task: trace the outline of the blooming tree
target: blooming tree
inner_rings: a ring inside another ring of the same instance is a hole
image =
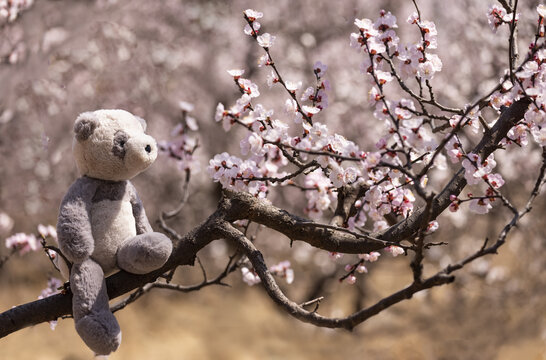
[[[160,149],[184,172],[185,196],[178,209],[161,214],[160,225],[175,241],[175,251],[165,266],[149,274],[137,275],[120,272],[107,278],[109,294],[114,297],[136,290],[112,308],[118,311],[155,287],[185,292],[224,282],[237,269],[243,281],[250,285],[261,284],[273,301],[297,319],[319,326],[351,329],[371,317],[421,291],[454,282],[455,272],[478,259],[497,252],[514,228],[531,209],[545,181],[546,161],[546,48],[544,38],[545,5],[536,7],[536,31],[525,54],[519,54],[517,45],[518,5],[501,1],[491,6],[486,15],[491,31],[508,28],[508,67],[499,77],[498,83],[482,95],[458,107],[447,106],[436,98],[434,77],[445,68],[438,54],[438,33],[434,22],[426,19],[415,2],[415,12],[408,14],[406,23],[415,30],[411,42],[403,42],[397,32],[400,22],[390,11],[382,10],[376,19],[354,19],[354,32],[348,35],[348,45],[362,61],[359,71],[369,87],[367,100],[382,134],[372,143],[360,143],[351,137],[331,130],[328,121],[330,83],[327,64],[318,61],[312,66],[313,82],[305,85],[303,80],[290,78],[282,72],[282,57],[275,54],[277,36],[264,31],[264,14],[251,8],[242,12],[245,24],[242,30],[259,47],[258,66],[267,74],[265,87],[245,77],[245,69],[226,69],[240,95],[233,104],[218,103],[214,119],[234,139],[240,134],[238,155],[223,152],[214,156],[203,170],[224,189],[217,208],[203,223],[183,236],[167,225],[181,211],[189,193],[187,187],[199,164],[195,154],[199,147],[197,122],[192,115],[193,104],[180,102],[181,121],[172,132],[172,140],[160,143]],[[287,297],[278,284],[278,278],[290,285],[298,275],[287,260],[269,267],[249,230],[255,224],[269,228],[286,236],[291,242],[300,241],[329,254],[332,260],[343,263],[344,271],[337,279],[351,286],[372,270],[370,264],[389,257],[407,256],[412,282],[371,305],[346,316],[334,318],[319,314],[318,306],[324,297],[305,299],[299,303]],[[505,209],[509,219],[493,241],[487,239],[468,256],[446,264],[432,274],[424,273],[424,262],[431,249],[445,245],[450,239],[435,239],[435,232],[442,224],[441,213],[467,211],[486,216],[495,207]],[[0,336],[5,336],[26,326],[46,321],[52,322],[71,312],[69,288],[52,279],[38,301],[18,306],[0,314]],[[543,162],[523,207],[517,207],[503,191],[506,182],[497,167],[496,155],[521,147],[529,152],[541,149]],[[209,280],[201,262],[204,278],[200,284],[185,286],[172,283],[174,271],[181,265],[194,264],[197,252],[219,238],[235,244],[236,250],[221,273]],[[45,240],[55,238],[54,229],[40,226],[37,235],[16,234],[6,239],[6,246],[14,252],[22,253],[43,248],[54,264],[63,253]],[[291,208],[277,206],[275,194],[296,189],[304,194],[307,203]],[[280,88],[284,94],[284,101],[274,110],[260,101],[273,88]],[[3,214],[5,226],[12,226]]]

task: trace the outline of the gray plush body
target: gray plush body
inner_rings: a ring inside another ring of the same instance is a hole
[[[76,328],[85,343],[97,354],[106,355],[118,348],[122,339],[119,325],[109,308],[104,275],[118,269],[138,274],[146,273],[159,268],[166,262],[172,250],[172,242],[164,235],[153,231],[148,221],[142,204],[134,187],[128,179],[137,174],[151,164],[157,155],[157,148],[154,139],[144,134],[145,127],[139,119],[122,110],[101,110],[90,113],[84,113],[76,120],[74,148],[78,165],[83,176],[75,181],[69,189],[61,204],[57,227],[59,243],[62,252],[73,265],[70,272],[70,282],[73,295],[73,312]],[[127,161],[126,156],[132,157]]]

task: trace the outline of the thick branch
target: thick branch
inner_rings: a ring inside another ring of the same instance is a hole
[[[202,248],[218,237],[214,231],[221,211],[217,211],[205,222],[186,235],[177,243],[169,260],[162,268],[148,274],[136,275],[121,271],[111,276],[106,279],[109,297],[112,299],[155,280],[164,273],[180,265],[189,265],[193,264],[196,253]],[[4,337],[23,328],[43,322],[56,320],[64,315],[72,314],[72,297],[71,292],[55,295],[29,303],[17,306],[0,314],[0,338]]]

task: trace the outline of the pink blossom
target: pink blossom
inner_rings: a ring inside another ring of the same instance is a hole
[[[487,198],[483,199],[479,198],[481,199],[472,199],[469,203],[469,209],[473,212],[479,214],[485,214],[489,212],[489,211],[492,207],[489,200]]]
[[[253,154],[257,154],[262,150],[263,146],[263,139],[257,134],[253,132],[251,132],[240,142],[241,154],[246,155],[250,152]]]
[[[63,286],[63,282],[60,280],[56,278],[53,277],[48,279],[48,283],[46,288],[42,290],[40,296],[39,294],[38,299],[42,299],[53,295],[59,293],[59,288]]]
[[[266,53],[259,57],[257,63],[259,68],[260,67],[267,66],[267,65],[271,65],[271,63],[269,55]]]
[[[244,73],[246,71],[242,69],[230,69],[232,70],[227,70],[228,74],[230,75],[236,79],[240,78]]]
[[[302,111],[309,117],[311,117],[316,114],[320,112],[320,109],[316,107],[304,105],[302,107]]]
[[[439,223],[436,220],[434,220],[430,222],[429,223],[427,227],[426,232],[428,234],[435,232],[439,227]]]
[[[417,12],[413,12],[407,19],[406,21],[410,24],[417,24],[419,21],[419,17]]]
[[[250,80],[248,79],[239,78],[238,81],[239,86],[241,87],[246,95],[248,95],[251,97],[258,97],[260,94],[259,89],[258,91],[258,86]],[[248,99],[248,100],[245,104],[245,105],[249,103],[250,99]]]
[[[459,208],[459,201],[452,201],[449,206],[449,211],[452,212],[457,212]]]
[[[380,11],[380,16],[376,22],[374,23],[374,27],[382,31],[384,31],[390,28],[396,28],[398,27],[396,23],[397,19],[394,15],[392,15],[390,11],[386,12],[385,13],[385,9]]]
[[[343,256],[343,254],[342,253],[334,252],[329,252],[329,254],[330,258],[334,260],[338,260],[342,258]]]
[[[17,249],[21,255],[31,251],[37,251],[40,247],[40,243],[37,239],[34,234],[17,233],[5,239],[5,247],[12,249]]]
[[[361,264],[357,266],[356,271],[359,273],[368,273],[368,270],[365,265]]]
[[[260,22],[254,21],[252,23],[252,27],[250,24],[246,24],[243,30],[246,35],[251,35],[249,36],[255,35],[257,34],[261,26]]]
[[[320,61],[316,61],[314,65],[313,70],[317,77],[320,78],[324,76],[326,72],[328,67]]]
[[[501,175],[502,174],[495,173],[497,174],[492,174],[486,175],[486,178],[493,188],[497,189],[503,186],[505,182]]]
[[[426,61],[418,64],[417,71],[417,75],[425,79],[432,79],[435,73],[442,70],[442,63],[439,57],[435,54],[431,54],[427,53],[426,56]]]
[[[273,45],[276,38],[276,37],[268,33],[264,33],[256,38],[257,41],[260,46],[264,48],[269,48]]]
[[[194,105],[191,103],[184,101],[179,101],[178,105],[180,109],[181,110],[185,112],[192,112],[194,109]]]
[[[347,283],[353,285],[351,284],[355,284],[357,279],[356,280],[356,276],[352,275],[349,275],[346,279]]]
[[[263,13],[261,12],[256,11],[252,9],[247,9],[244,11],[244,15],[252,22],[255,21],[255,20],[263,17]]]
[[[392,245],[388,247],[384,250],[391,253],[393,257],[404,254],[404,248]]]
[[[280,81],[279,80],[276,74],[272,69],[271,72],[268,76],[267,74],[267,83],[270,88],[276,83]]]
[[[487,15],[488,23],[492,30],[496,33],[497,29],[504,23],[510,22],[512,18],[512,14],[507,14],[506,10],[500,5],[495,4],[490,6],[486,14]]]
[[[261,280],[258,275],[253,271],[255,270],[250,270],[246,267],[242,267],[241,269],[242,277],[243,280],[247,285],[252,286],[261,282]]]
[[[381,255],[379,252],[375,251],[374,251],[367,254],[359,254],[358,257],[366,261],[373,262],[377,261],[378,259]]]
[[[546,16],[546,6],[543,4],[539,4],[537,7],[537,11],[540,17],[545,18]]]
[[[275,275],[280,277],[285,278],[286,282],[289,284],[293,283],[294,279],[294,272],[292,268],[291,267],[291,262],[286,260],[270,267],[269,269],[271,273]]]
[[[386,51],[386,47],[383,41],[382,41],[377,37],[370,37],[366,42],[367,48],[370,54],[374,55],[382,53]]]
[[[14,221],[13,220],[7,213],[0,211],[0,235],[7,234],[11,231],[14,225]]]
[[[293,93],[294,93],[301,88],[302,84],[302,81],[292,82],[294,81],[286,81],[285,83],[287,90]]]
[[[57,238],[57,233],[55,227],[54,227],[51,225],[47,225],[47,226],[40,224],[39,224],[37,228],[38,232],[42,237],[46,238],[49,236],[50,236],[56,240]]]

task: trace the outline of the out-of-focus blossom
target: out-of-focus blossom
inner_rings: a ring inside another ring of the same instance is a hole
[[[478,199],[472,199],[469,203],[469,209],[473,212],[479,214],[485,214],[489,212],[489,211],[492,207],[490,203],[489,199],[485,198],[484,199],[480,198]]]
[[[361,264],[357,266],[356,271],[359,273],[368,273],[368,270],[365,265]]]
[[[386,251],[391,253],[393,257],[404,254],[405,253],[403,248],[398,246],[391,245],[391,246],[386,247],[385,250]]]
[[[230,75],[236,79],[240,78],[244,73],[246,71],[242,69],[230,69],[232,70],[227,70],[228,74]]]
[[[537,11],[540,17],[545,18],[546,16],[546,6],[543,4],[539,4],[537,7]]]
[[[42,224],[39,224],[37,228],[38,232],[42,237],[46,238],[49,236],[50,236],[56,240],[57,238],[57,233],[55,227],[51,226],[53,225],[48,225],[46,226]]]
[[[192,112],[194,109],[194,105],[191,103],[184,101],[179,101],[178,105],[181,110],[185,112]]]
[[[375,252],[371,252],[368,254],[359,254],[358,257],[366,261],[373,262],[377,261],[381,254],[379,252],[373,251]]]
[[[313,70],[317,77],[319,77],[319,78],[324,76],[326,72],[328,67],[320,61],[316,61],[314,65]]]
[[[24,254],[31,251],[37,251],[40,247],[40,243],[34,234],[17,233],[5,239],[5,247],[12,249],[16,249],[20,254]]]
[[[59,288],[63,285],[62,281],[56,278],[53,277],[48,279],[48,283],[46,288],[42,290],[40,296],[39,294],[38,299],[43,299],[56,294],[59,293]],[[56,329],[57,324],[57,320],[53,320],[55,321],[49,321],[50,328],[52,331]]]
[[[289,261],[286,260],[279,263],[270,267],[269,269],[271,273],[277,276],[284,278],[288,284],[291,284],[294,280],[294,272]]]
[[[253,271],[255,270],[250,270],[246,267],[242,267],[241,269],[242,277],[243,281],[250,286],[256,285],[257,284],[261,282],[261,280],[258,275]]]
[[[34,0],[2,0],[0,3],[0,22],[4,20],[8,22],[12,22],[17,19],[20,13],[29,8],[34,4]]]
[[[59,293],[59,288],[63,285],[62,281],[54,277],[52,277],[48,279],[47,287],[41,291],[41,293],[38,297],[38,299],[42,299],[56,294]]]
[[[439,227],[439,223],[436,220],[434,220],[430,222],[429,223],[427,227],[426,232],[428,234],[435,232]]]
[[[14,225],[14,222],[12,218],[6,213],[2,211],[0,211],[0,235],[4,235],[10,233]]]

